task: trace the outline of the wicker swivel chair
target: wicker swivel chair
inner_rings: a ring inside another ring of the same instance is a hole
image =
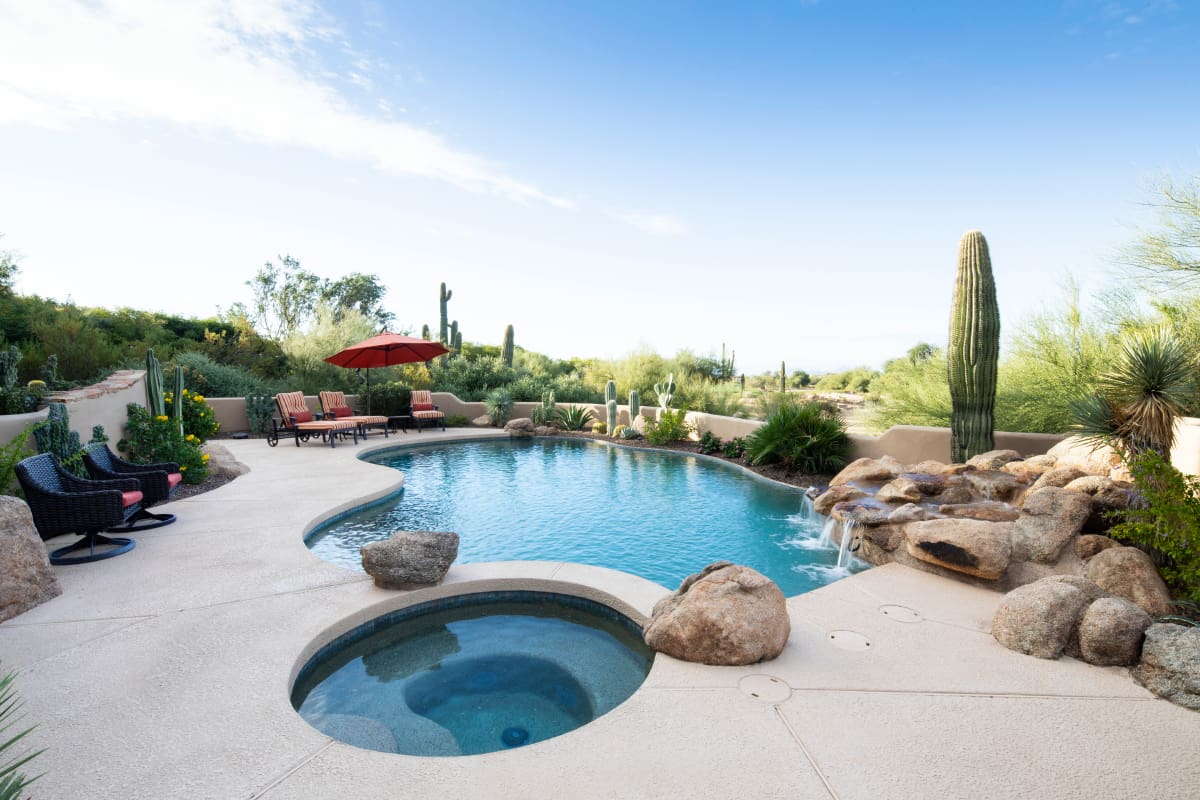
[[[138,481],[133,478],[100,481],[81,479],[61,467],[51,454],[44,454],[27,458],[14,466],[17,478],[24,492],[38,532],[44,540],[68,533],[82,534],[80,541],[50,552],[50,563],[58,565],[76,564],[110,558],[132,550],[136,543],[130,538],[102,536],[101,531],[127,522],[140,511],[142,496]],[[87,554],[73,556],[69,554],[85,549]]]
[[[111,451],[105,444],[99,443],[87,446],[83,457],[89,476],[94,480],[108,480],[130,478],[136,479],[143,494],[140,510],[124,525],[109,530],[114,532],[135,531],[161,527],[177,521],[174,514],[155,514],[148,511],[149,507],[169,500],[182,481],[182,474],[177,463],[136,464],[123,460]]]

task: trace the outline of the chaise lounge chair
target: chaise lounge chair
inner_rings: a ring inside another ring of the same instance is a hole
[[[131,551],[136,543],[130,538],[102,536],[101,531],[127,522],[140,512],[143,495],[135,478],[97,481],[79,478],[59,465],[51,454],[42,454],[27,458],[15,465],[15,471],[31,511],[35,526],[43,540],[69,533],[81,534],[82,538],[73,544],[51,551],[49,561],[56,565],[76,564],[110,558]],[[87,554],[74,556],[68,554],[86,548]]]
[[[410,416],[416,425],[419,433],[425,422],[436,425],[440,424],[441,429],[445,431],[445,413],[439,410],[433,402],[431,392],[427,390],[414,390],[411,394]]]
[[[135,464],[121,459],[104,444],[97,443],[89,446],[84,452],[83,459],[90,477],[94,480],[109,480],[127,478],[135,478],[143,495],[140,511],[124,525],[109,529],[113,532],[137,531],[160,527],[173,523],[177,518],[171,514],[154,514],[147,510],[151,506],[167,501],[182,482],[182,473],[177,463],[171,462],[144,464]]]
[[[365,439],[368,427],[378,427],[382,428],[385,438],[388,436],[388,417],[380,415],[362,415],[352,410],[346,400],[343,392],[323,391],[318,394],[326,419],[348,420],[354,422],[358,425],[360,433]]]
[[[293,435],[297,447],[314,435],[319,435],[323,442],[327,437],[331,447],[334,447],[338,436],[352,435],[357,445],[358,424],[345,420],[314,420],[313,412],[308,408],[302,392],[278,393],[275,399],[281,417],[272,419],[272,431],[267,440],[269,445],[273,447],[278,443],[281,433],[289,433]]]

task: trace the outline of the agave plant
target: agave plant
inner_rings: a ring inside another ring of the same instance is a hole
[[[1153,451],[1167,457],[1174,442],[1174,426],[1188,403],[1195,399],[1197,388],[1195,357],[1164,328],[1155,328],[1126,335],[1121,344],[1121,352],[1113,368],[1099,376],[1097,394],[1071,403],[1072,430],[1083,438],[1098,443],[1111,443],[1130,454]]]
[[[28,786],[41,775],[29,778],[18,770],[42,752],[41,750],[23,754],[14,754],[15,746],[34,729],[30,728],[10,735],[9,731],[17,721],[14,716],[22,705],[13,686],[16,676],[15,672],[11,671],[0,677],[0,800],[16,800]]]
[[[557,421],[560,426],[566,430],[583,430],[588,423],[594,420],[594,414],[590,408],[571,405],[566,408],[557,409]]]

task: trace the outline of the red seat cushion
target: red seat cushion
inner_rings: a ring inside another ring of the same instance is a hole
[[[182,474],[178,472],[173,472],[168,474],[168,480],[169,488],[172,488],[181,483],[182,479]]]
[[[143,497],[143,493],[140,491],[129,491],[125,492],[122,492],[122,505],[126,508],[142,501]]]
[[[339,418],[352,416],[353,414],[352,410],[347,407],[336,407],[329,410],[334,418]]]
[[[412,411],[430,411],[435,409],[434,405],[431,403],[426,404],[422,403],[416,403],[412,404]]]
[[[291,415],[295,422],[299,423],[310,422],[313,420],[313,415],[311,411],[305,411],[301,412],[293,412]]]

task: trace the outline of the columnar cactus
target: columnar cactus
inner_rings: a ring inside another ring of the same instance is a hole
[[[968,231],[960,241],[956,282],[952,305],[948,352],[948,380],[952,403],[951,420],[951,456],[954,463],[961,463],[978,454],[993,449],[994,410],[999,350],[1000,322],[989,252],[984,236],[979,231]]]
[[[163,391],[163,372],[161,364],[155,356],[152,349],[148,349],[146,359],[146,382],[147,408],[153,417],[166,415]]]
[[[657,396],[660,407],[663,411],[669,409],[675,386],[673,379],[673,372],[672,372],[665,383],[656,383],[653,388]]]
[[[174,422],[182,433],[183,429],[184,389],[184,368],[177,365],[175,370],[171,416]]]
[[[452,296],[452,290],[447,290],[445,282],[440,285],[439,303],[440,302],[440,331],[439,339],[443,344],[448,346],[452,341],[449,335],[448,320],[448,310],[447,305]]]
[[[607,423],[607,430],[611,433],[615,433],[618,422],[618,404],[615,397],[606,401]]]
[[[70,430],[68,409],[64,403],[50,403],[47,419],[36,424],[32,430],[39,453],[51,453],[63,467],[78,475],[83,475],[83,465],[81,454],[82,447],[79,434]]]
[[[779,377],[780,379],[780,392],[786,392],[787,388],[787,380],[786,363],[782,360]]]
[[[614,380],[610,380],[606,382],[604,395],[606,403],[610,401],[616,400],[616,385]]]
[[[630,424],[632,425],[640,414],[640,396],[637,389],[632,389],[629,394],[629,406]]]
[[[430,339],[431,330],[428,324],[423,324],[421,331],[421,338],[426,340]]]
[[[510,323],[505,329],[501,349],[501,358],[504,365],[511,368],[513,364],[514,352],[514,328]]]
[[[19,365],[22,359],[22,353],[17,347],[10,345],[7,352],[0,352],[0,383],[7,392],[15,388],[19,379]]]

